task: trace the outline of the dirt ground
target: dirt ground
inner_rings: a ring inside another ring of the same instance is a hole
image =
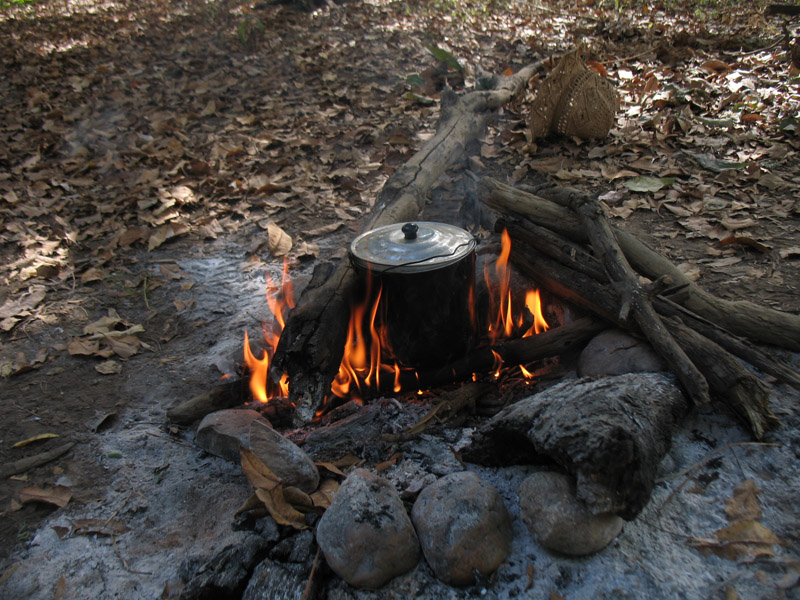
[[[165,423],[165,409],[216,384],[239,360],[224,340],[241,340],[242,330],[230,330],[227,316],[245,310],[251,336],[268,313],[261,291],[264,270],[279,278],[283,258],[274,241],[275,225],[291,238],[290,265],[293,275],[304,277],[318,260],[339,258],[387,177],[416,150],[436,125],[438,88],[445,77],[459,91],[475,82],[475,66],[496,74],[566,50],[579,40],[620,92],[621,108],[609,138],[598,142],[525,139],[524,116],[532,91],[503,112],[471,168],[505,172],[510,182],[544,178],[601,193],[618,226],[641,235],[717,294],[800,314],[800,140],[797,125],[800,85],[784,48],[780,21],[765,19],[758,3],[718,12],[706,7],[643,3],[644,10],[615,11],[612,3],[513,3],[484,10],[415,2],[347,3],[305,13],[281,5],[189,2],[57,2],[37,9],[16,8],[0,13],[0,119],[0,258],[0,340],[0,466],[74,440],[76,446],[63,458],[0,481],[0,576],[13,566],[16,554],[56,507],[47,503],[19,502],[23,488],[65,486],[74,505],[103,499],[116,452],[101,453],[98,438],[135,405],[143,422]],[[443,76],[426,44],[448,49],[465,67]],[[225,285],[230,277],[250,280],[253,294],[247,299],[230,294]],[[219,345],[219,360],[198,366],[191,356]],[[164,402],[143,409],[142,401],[157,388]],[[182,438],[165,425],[161,434],[180,443]],[[54,436],[13,447],[43,433]]]

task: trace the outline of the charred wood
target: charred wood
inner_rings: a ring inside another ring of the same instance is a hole
[[[417,218],[425,203],[428,193],[443,172],[466,157],[466,148],[479,139],[494,111],[509,101],[543,65],[539,63],[530,64],[511,77],[499,77],[496,89],[470,92],[459,98],[451,93],[443,97],[442,110],[436,133],[406,164],[391,176],[377,197],[373,210],[362,225],[363,230]],[[289,375],[291,399],[296,403],[296,424],[308,423],[322,403],[341,361],[345,341],[350,302],[356,280],[354,271],[347,261],[342,261],[325,284],[302,295],[296,309],[289,316],[273,360],[272,374],[279,377],[284,371]]]
[[[203,393],[196,396],[177,406],[167,410],[167,418],[168,422],[179,425],[187,425],[201,419],[212,412],[242,405],[249,400],[249,393],[246,380],[235,379],[223,383]]]

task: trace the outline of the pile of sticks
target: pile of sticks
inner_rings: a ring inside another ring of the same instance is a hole
[[[780,422],[768,406],[768,387],[736,357],[779,380],[800,389],[800,376],[787,362],[753,345],[761,343],[800,352],[800,317],[742,301],[733,302],[717,298],[692,282],[673,264],[633,235],[610,226],[600,200],[572,188],[550,187],[533,192],[514,188],[491,178],[483,178],[478,184],[480,201],[500,215],[496,227],[507,229],[512,240],[511,260],[523,272],[560,297],[634,333],[644,336],[676,375],[686,394],[696,404],[707,404],[712,398],[726,404],[746,424],[757,439]]]

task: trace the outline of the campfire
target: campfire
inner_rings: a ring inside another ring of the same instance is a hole
[[[350,308],[346,340],[339,368],[330,386],[330,391],[319,414],[345,400],[363,403],[365,399],[387,393],[399,394],[411,392],[422,393],[419,369],[400,360],[393,349],[390,328],[391,315],[386,306],[382,279],[369,269],[365,273],[363,289]],[[455,323],[455,327],[468,331],[478,329],[478,347],[489,347],[502,341],[530,337],[548,329],[539,289],[512,290],[510,259],[512,239],[506,230],[502,232],[500,253],[493,265],[488,260],[483,267],[482,312],[476,306],[475,287],[471,285],[465,290],[468,313],[466,322]],[[244,362],[249,374],[249,389],[253,399],[266,404],[275,398],[289,398],[289,376],[284,372],[276,382],[270,377],[270,366],[289,312],[295,305],[293,283],[289,274],[289,263],[285,261],[280,286],[267,274],[266,296],[273,320],[261,324],[265,347],[260,359],[253,354],[248,333],[244,332]],[[507,364],[497,351],[491,350],[495,362],[488,371],[470,373],[470,380],[475,381],[483,377],[499,378],[503,370],[518,367],[521,377],[531,380],[534,376],[524,364]],[[430,340],[414,339],[413,344],[425,345]],[[452,383],[460,383],[455,374]]]

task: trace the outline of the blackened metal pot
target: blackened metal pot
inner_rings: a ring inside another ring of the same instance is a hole
[[[475,255],[476,239],[465,230],[448,224],[427,222],[387,225],[361,234],[350,245],[350,257],[354,266],[370,284],[373,297],[381,290],[376,321],[383,326],[386,339],[395,357],[403,366],[414,368],[441,366],[465,355],[476,341],[475,298]]]

